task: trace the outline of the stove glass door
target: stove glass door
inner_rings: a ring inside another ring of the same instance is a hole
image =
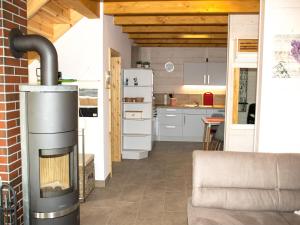
[[[60,196],[73,191],[74,181],[73,177],[74,173],[74,154],[73,147],[66,147],[68,148],[52,149],[43,149],[39,150],[39,157],[40,179],[40,192],[41,198],[46,198]]]

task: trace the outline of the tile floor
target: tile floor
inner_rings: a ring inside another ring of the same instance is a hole
[[[192,180],[192,151],[196,149],[201,149],[201,143],[165,142],[156,142],[155,146],[148,159],[135,161],[136,160],[127,160],[113,165],[113,176],[108,185],[105,189],[96,189],[89,197],[85,203],[81,205],[81,225],[187,225],[187,218],[186,209],[188,196],[191,196]]]

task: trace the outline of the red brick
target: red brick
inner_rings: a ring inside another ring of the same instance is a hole
[[[5,111],[6,109],[6,104],[4,103],[0,103],[0,111]]]
[[[21,150],[21,145],[19,142],[18,144],[11,146],[8,148],[8,154],[12,154],[17,152]]]
[[[12,171],[14,172],[10,172],[9,175],[10,181],[16,179],[18,177],[19,177],[18,171]],[[15,182],[15,186],[17,183],[19,182]]]
[[[18,14],[19,10],[18,7],[15,6],[11,4],[6,1],[3,1],[2,5],[3,3],[3,9],[7,10],[8,11],[13,13]]]
[[[8,164],[8,157],[6,156],[0,156],[0,164]]]
[[[7,128],[9,129],[17,126],[17,121],[15,120],[11,120],[7,122]]]
[[[8,92],[14,92],[15,90],[15,86],[13,85],[5,85],[5,91]]]
[[[11,138],[7,139],[7,146],[11,146],[17,143],[17,138],[15,137],[9,137]]]
[[[7,138],[7,134],[6,130],[0,130],[0,138]]]
[[[18,101],[19,99],[19,93],[13,93],[11,94],[7,94],[6,96],[6,100],[7,102],[14,101]]]
[[[0,120],[5,120],[6,118],[6,112],[0,112]],[[0,130],[2,128],[6,128],[6,122],[0,121]]]
[[[15,70],[15,74],[18,75],[28,75],[28,69],[26,68],[16,68]]]
[[[7,152],[7,148],[0,148],[0,155],[7,155],[8,151]]]
[[[21,77],[21,83],[28,83],[28,77]]]
[[[7,74],[14,75],[15,72],[13,67],[7,67],[7,65],[4,69],[6,75]]]
[[[21,176],[17,176],[17,174],[15,178],[11,179],[13,178],[9,177],[11,178],[9,179],[14,181],[11,182],[11,186],[14,187],[14,188],[22,182]],[[14,179],[16,180],[14,180],[12,179]]]
[[[12,103],[7,103],[6,106],[6,110],[8,111],[15,110],[16,109],[16,105],[13,101]]]
[[[4,94],[0,94],[0,101],[3,102],[6,100],[6,95]]]
[[[0,147],[6,147],[7,145],[7,139],[0,139]]]
[[[16,169],[21,167],[21,160],[16,160],[18,161],[13,162],[15,161],[12,161],[12,164],[9,165],[9,170],[12,171],[16,170]],[[17,173],[17,175],[19,175],[18,171],[16,171]]]
[[[21,67],[27,68],[28,66],[28,60],[26,59],[21,59]]]
[[[19,16],[24,17],[22,18],[27,18],[27,11],[20,9],[19,12]]]
[[[7,132],[7,136],[10,137],[15,136],[19,134],[20,134],[20,127],[15,127],[17,128],[9,129]]]
[[[1,173],[5,172],[8,172],[8,166],[6,165],[0,165],[0,173],[3,172]]]
[[[11,58],[5,58],[4,62],[5,60],[5,65],[8,66],[20,66],[20,62],[19,59]]]
[[[13,16],[12,13],[11,13],[7,11],[3,11],[3,15],[2,13],[3,18],[11,21],[13,20]]]
[[[3,121],[0,121],[0,129],[5,129],[7,126],[6,122]],[[3,119],[3,118],[1,118],[1,115],[2,113],[0,113],[0,119]],[[4,114],[4,116],[6,115]],[[4,118],[5,119],[5,118]]]
[[[18,0],[13,0],[13,4],[18,6],[19,7],[23,9],[26,9],[27,7],[26,3],[22,1]]]
[[[20,115],[19,111],[10,111],[12,112],[7,112],[7,120],[15,119],[20,117]]]
[[[13,21],[18,24],[25,26],[27,25],[27,19],[25,19],[19,16],[14,15],[13,17]]]
[[[0,173],[1,180],[4,181],[9,181],[9,179],[7,178],[9,178],[8,174],[4,173]]]
[[[20,83],[20,77],[19,76],[15,76],[11,75],[13,76],[6,76],[5,78],[5,82],[8,83]]]

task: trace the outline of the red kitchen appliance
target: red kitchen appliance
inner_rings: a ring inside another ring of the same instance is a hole
[[[213,104],[213,93],[209,92],[205,92],[203,95],[203,105],[208,106],[212,106]]]

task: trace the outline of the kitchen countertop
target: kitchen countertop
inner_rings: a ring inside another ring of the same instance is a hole
[[[155,107],[160,108],[173,108],[190,109],[225,109],[225,105],[217,105],[209,106],[201,105],[197,106],[191,105],[178,105],[174,106],[168,105],[156,104]]]

